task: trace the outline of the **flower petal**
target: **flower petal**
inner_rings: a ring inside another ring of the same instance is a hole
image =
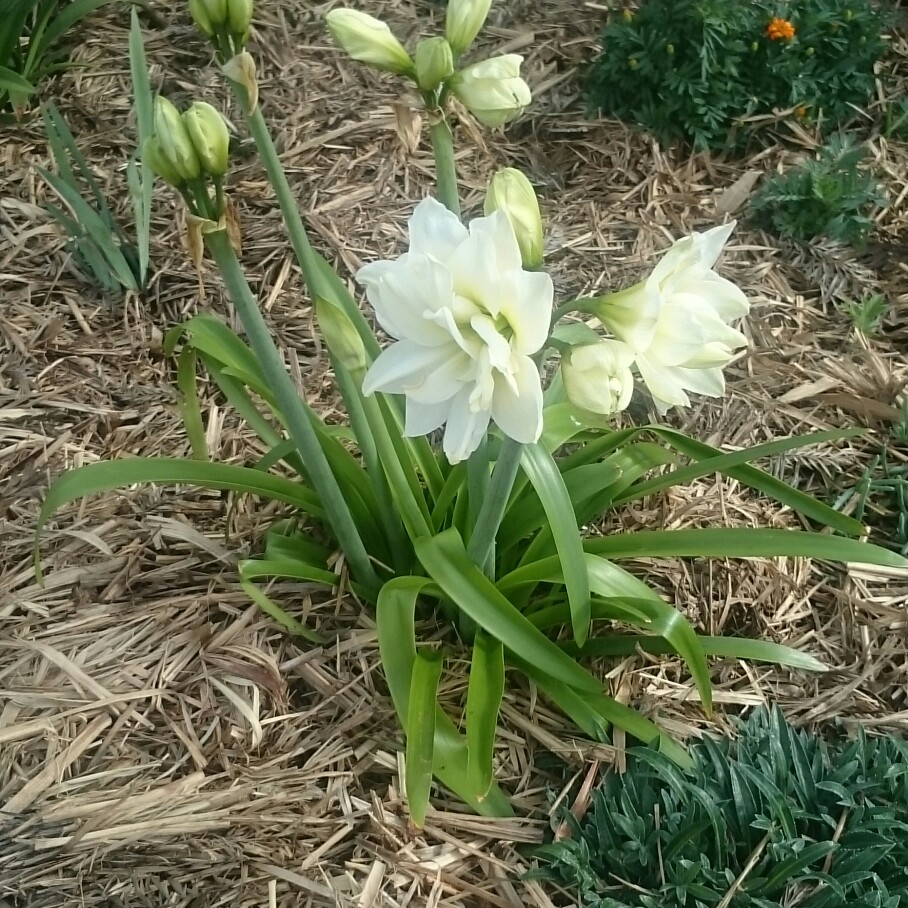
[[[527,356],[514,357],[516,371],[513,376],[514,387],[500,376],[496,376],[491,417],[504,434],[518,442],[525,444],[535,443],[539,439],[543,424],[543,399],[540,376],[535,363]]]
[[[451,402],[443,442],[443,449],[450,463],[455,464],[467,459],[476,449],[488,429],[491,413],[486,410],[473,411],[469,405],[470,389],[465,387]]]
[[[412,397],[408,397],[406,403],[405,429],[404,434],[410,437],[416,437],[429,434],[442,426],[448,417],[450,406],[450,400],[428,404],[417,401]]]
[[[675,366],[666,366],[660,363],[650,361],[647,357],[638,355],[635,361],[638,370],[649,392],[657,402],[660,413],[664,413],[669,407],[676,406],[690,407],[690,401],[684,389],[684,371]],[[660,409],[663,404],[666,409]]]
[[[515,286],[513,294],[506,297],[501,306],[500,313],[505,317],[514,333],[512,344],[515,352],[524,355],[532,355],[539,351],[548,339],[552,319],[554,287],[551,277],[543,272],[529,272],[521,270],[512,274],[512,279]]]
[[[447,347],[437,346],[426,347],[409,340],[402,340],[390,346],[381,353],[366,373],[363,384],[363,393],[367,396],[377,391],[389,393],[409,393],[417,389],[432,375],[444,369],[446,364],[458,351],[453,344]]]
[[[468,238],[469,232],[456,215],[435,199],[428,196],[417,205],[408,223],[410,243],[409,248],[410,253],[428,255],[444,264],[460,244]]]
[[[692,234],[694,245],[701,265],[708,269],[712,269],[736,226],[737,221],[732,221],[726,224],[714,227],[702,233],[696,232]]]

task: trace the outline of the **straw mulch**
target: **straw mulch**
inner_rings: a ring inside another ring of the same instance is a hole
[[[72,266],[62,236],[41,207],[47,193],[33,167],[48,161],[39,121],[31,118],[3,131],[0,172],[0,904],[19,906],[258,906],[551,905],[540,885],[519,881],[521,844],[540,840],[550,819],[546,792],[598,760],[621,765],[621,752],[588,744],[514,679],[502,716],[498,772],[522,819],[492,822],[462,815],[440,790],[424,830],[410,828],[400,793],[399,736],[378,663],[373,622],[352,599],[296,584],[272,591],[333,641],[320,649],[289,639],[238,590],[234,565],[279,511],[257,502],[189,489],[136,487],[90,498],[61,511],[42,541],[43,586],[33,576],[31,550],[36,512],[49,479],[67,467],[134,455],[188,456],[161,332],[195,311],[213,311],[236,325],[213,271],[205,271],[203,298],[181,244],[176,201],[163,187],[156,192],[152,287],[144,300],[102,299]],[[871,133],[870,149],[892,197],[868,255],[821,246],[787,248],[741,225],[721,268],[746,288],[753,302],[752,351],[729,370],[730,395],[680,415],[678,424],[700,438],[732,448],[810,430],[859,424],[874,430],[865,438],[810,449],[770,465],[778,474],[829,498],[855,483],[883,443],[907,377],[908,147]],[[598,4],[510,1],[496,7],[483,47],[524,53],[537,102],[504,136],[460,126],[458,155],[467,211],[478,212],[488,174],[505,163],[524,168],[540,190],[550,238],[549,258],[561,295],[631,282],[674,235],[713,224],[741,206],[744,182],[809,148],[811,139],[783,120],[778,129],[791,143],[741,161],[670,153],[619,125],[585,119],[575,69],[592,55],[602,13]],[[809,677],[734,662],[715,666],[718,715],[704,719],[685,672],[674,662],[634,658],[601,667],[610,689],[682,737],[729,724],[726,715],[761,702],[778,702],[795,722],[858,721],[870,730],[906,730],[906,578],[790,559],[745,562],[670,562],[638,566],[709,633],[736,633],[788,643],[820,656],[833,670]],[[345,60],[328,46],[320,8],[295,0],[261,7],[254,38],[266,111],[314,240],[349,273],[363,262],[400,251],[407,214],[432,185],[432,164],[417,115],[396,84]],[[230,187],[245,222],[243,262],[309,399],[331,415],[334,399],[310,313],[263,174],[241,140]],[[129,219],[123,165],[131,148],[125,11],[99,12],[76,34],[75,67],[50,89],[126,223]],[[793,516],[728,481],[709,480],[633,507],[620,517],[626,527],[728,525],[796,526]],[[153,86],[179,102],[202,96],[223,108],[226,92],[176,0],[152,3],[144,19]],[[242,427],[205,385],[203,395],[210,448],[223,462],[248,463],[254,452]],[[857,336],[836,304],[871,291],[887,293],[892,305],[882,338]],[[405,38],[438,29],[441,7],[414,2],[374,4]],[[885,92],[903,90],[908,38],[895,34]],[[456,712],[464,675],[454,667],[448,695]],[[567,777],[553,770],[552,752],[568,763]]]

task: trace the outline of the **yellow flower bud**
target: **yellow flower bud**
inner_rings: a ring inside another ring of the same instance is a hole
[[[447,8],[445,27],[445,36],[455,55],[460,55],[470,46],[483,26],[488,15],[492,0],[449,0]]]
[[[225,175],[228,165],[229,132],[223,117],[215,108],[205,102],[196,101],[182,116],[183,120],[203,170],[211,177],[220,178]]]
[[[189,0],[189,10],[192,18],[201,33],[207,37],[211,37],[217,28],[224,24],[226,17],[226,0]]]
[[[182,118],[174,105],[164,97],[160,96],[155,99],[154,110],[154,132],[159,149],[169,168],[182,182],[197,179],[201,172],[201,164]]]
[[[403,46],[393,34],[387,24],[367,14],[355,10],[342,8],[333,10],[327,14],[326,21],[333,38],[352,58],[381,70],[398,74],[408,74],[413,72],[413,63]]]
[[[433,91],[454,74],[454,63],[452,49],[448,42],[441,36],[422,40],[417,46],[415,56],[415,66],[417,83],[422,90]]]
[[[484,213],[488,216],[494,211],[499,210],[505,213],[513,228],[520,250],[523,264],[526,268],[535,269],[541,266],[543,258],[543,228],[536,194],[527,177],[519,170],[512,168],[505,168],[495,174],[489,186],[484,205]]]

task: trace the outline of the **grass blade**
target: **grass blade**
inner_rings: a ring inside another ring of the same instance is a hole
[[[133,205],[139,262],[139,283],[144,286],[148,273],[150,257],[150,227],[152,196],[154,176],[142,157],[145,140],[153,135],[153,100],[141,28],[136,7],[132,8],[129,38],[129,55],[134,108],[136,117],[137,139],[137,153],[141,160],[141,171],[136,167],[135,162],[130,162],[127,175]]]
[[[197,390],[196,364],[197,358],[195,350],[190,347],[184,347],[179,354],[177,369],[177,385],[180,398],[180,408],[184,427],[190,442],[194,457],[198,460],[207,461],[209,458],[207,442]]]
[[[417,652],[411,677],[409,705],[406,729],[406,767],[405,772],[407,801],[411,819],[418,829],[424,824],[432,781],[436,717],[437,691],[443,663],[441,651],[428,653]]]

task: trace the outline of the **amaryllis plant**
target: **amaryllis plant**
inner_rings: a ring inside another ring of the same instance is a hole
[[[733,224],[679,239],[637,285],[591,298],[557,301],[543,263],[543,226],[534,190],[525,176],[510,167],[493,176],[482,213],[461,217],[450,123],[466,115],[495,127],[517,116],[531,99],[516,54],[459,66],[488,14],[490,0],[449,0],[444,36],[426,38],[410,53],[384,23],[355,10],[335,9],[326,19],[335,40],[355,59],[408,80],[427,111],[437,173],[437,198],[415,199],[406,251],[393,260],[370,262],[355,276],[382,331],[377,335],[344,281],[311,245],[260,108],[254,58],[247,49],[252,0],[191,0],[192,17],[211,43],[275,191],[349,420],[344,432],[328,426],[299,394],[245,278],[235,250],[238,227],[229,201],[228,129],[214,107],[197,103],[182,113],[163,98],[156,103],[155,134],[143,148],[143,159],[186,203],[189,247],[197,264],[206,250],[216,264],[245,330],[241,338],[208,313],[170,330],[165,349],[177,355],[177,379],[195,459],[134,458],[95,464],[59,476],[47,493],[38,528],[67,500],[134,482],[189,483],[274,499],[286,505],[286,517],[266,534],[258,557],[239,562],[239,578],[250,597],[294,636],[322,641],[331,628],[312,628],[264,592],[258,581],[286,578],[346,590],[374,613],[383,672],[406,739],[405,784],[411,818],[423,822],[433,776],[480,813],[502,816],[512,810],[493,773],[497,717],[506,685],[532,685],[592,739],[610,740],[615,728],[684,762],[686,751],[651,720],[611,697],[603,680],[584,667],[588,656],[671,652],[684,660],[704,710],[712,708],[708,657],[751,658],[814,671],[822,667],[813,657],[768,642],[700,636],[681,612],[619,562],[627,558],[798,556],[905,567],[905,559],[862,541],[863,526],[750,464],[754,460],[850,433],[828,431],[725,453],[662,425],[616,428],[615,414],[627,407],[638,381],[660,412],[690,403],[689,395],[723,395],[723,368],[747,346],[739,323],[749,310],[744,293],[714,270]],[[620,532],[608,512],[698,477],[722,472],[834,532],[730,528]],[[199,364],[264,444],[268,456],[241,468],[209,459],[194,382]],[[445,662],[452,657],[470,664],[464,703],[454,716],[443,709],[436,694]],[[419,629],[427,623],[440,643],[422,641]]]

